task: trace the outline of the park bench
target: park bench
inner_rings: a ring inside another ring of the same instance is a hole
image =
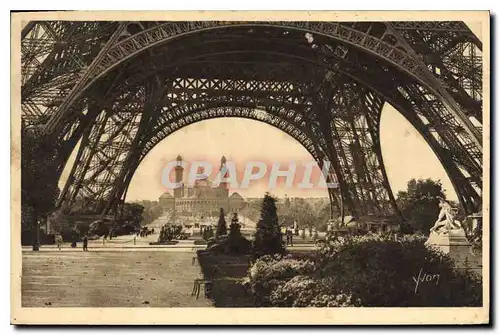
[[[202,284],[204,287],[204,294],[206,298],[209,298],[210,296],[211,291],[212,287],[212,281],[203,279],[195,279],[194,281],[193,290],[191,294],[191,296],[196,296],[196,299],[198,299],[200,294],[201,286]]]

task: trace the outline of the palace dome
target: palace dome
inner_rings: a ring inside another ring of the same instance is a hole
[[[242,199],[243,201],[243,197],[239,194],[236,192],[234,192],[234,194],[233,192],[229,198],[232,199]]]

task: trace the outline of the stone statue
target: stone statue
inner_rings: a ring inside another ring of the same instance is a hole
[[[433,226],[430,230],[430,234],[434,232],[440,234],[449,232],[452,229],[461,229],[461,226],[455,222],[455,217],[453,209],[449,203],[442,198],[439,198],[439,206],[441,209],[439,213],[438,218]]]
[[[448,255],[462,266],[464,258],[463,255],[467,255],[468,259],[478,259],[474,253],[471,253],[471,244],[468,240],[465,231],[460,222],[455,220],[455,216],[454,209],[444,199],[440,198],[439,203],[440,211],[437,219],[434,225],[430,230],[430,234],[428,239],[425,244],[428,246],[435,248]]]

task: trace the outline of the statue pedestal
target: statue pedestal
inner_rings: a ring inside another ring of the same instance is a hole
[[[448,254],[453,250],[464,247],[469,248],[470,244],[467,239],[465,233],[462,229],[453,229],[445,233],[440,234],[432,231],[425,245],[430,245],[442,251],[443,253]]]
[[[454,261],[457,268],[460,269],[468,268],[479,274],[482,272],[482,255],[481,251],[476,251],[472,252],[471,244],[467,240],[465,233],[462,229],[453,229],[445,234],[440,234],[432,232],[425,244],[436,248],[451,257]]]

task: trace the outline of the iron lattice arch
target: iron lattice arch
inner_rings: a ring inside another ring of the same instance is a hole
[[[339,190],[329,190],[332,207],[341,207],[353,215],[386,215],[398,212],[383,163],[380,144],[380,115],[385,102],[391,104],[417,129],[438,157],[452,182],[466,213],[480,210],[482,195],[482,44],[463,22],[228,22],[210,21],[188,22],[92,22],[45,21],[28,23],[22,33],[22,119],[27,126],[42,126],[58,145],[60,156],[58,170],[60,174],[79,140],[77,157],[59,200],[61,206],[81,201],[95,212],[105,214],[116,210],[116,206],[124,201],[129,183],[140,162],[155,145],[175,131],[190,124],[215,117],[243,117],[267,123],[287,133],[303,145],[320,165],[325,159],[331,162],[328,179],[339,183]]]

